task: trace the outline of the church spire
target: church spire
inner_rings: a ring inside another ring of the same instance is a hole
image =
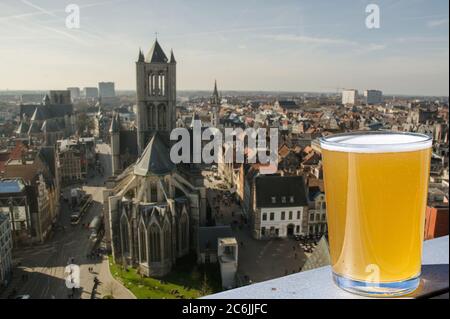
[[[157,39],[156,39],[152,47],[147,55],[146,60],[147,63],[167,63],[168,60],[166,56]]]
[[[214,91],[213,95],[218,97],[219,96],[217,86],[217,80],[215,80]]]
[[[213,105],[220,105],[221,100],[218,92],[217,85],[217,80],[215,80],[214,89],[211,99],[210,103]]]

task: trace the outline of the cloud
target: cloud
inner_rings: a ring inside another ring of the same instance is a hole
[[[356,48],[356,53],[360,54],[373,52],[376,51],[381,51],[387,48],[387,45],[385,44],[380,44],[372,43],[368,45],[360,45],[360,46],[357,50]]]
[[[266,35],[260,36],[260,38],[274,40],[279,41],[310,44],[327,45],[358,45],[358,43],[356,42],[343,39],[335,38],[315,37],[299,35],[289,34],[280,34],[276,35]]]
[[[449,18],[443,18],[445,19],[434,20],[428,21],[427,26],[431,28],[437,27],[450,24],[449,23]]]
[[[386,44],[371,43],[367,44],[340,38],[315,37],[309,36],[289,34],[280,34],[278,35],[267,35],[261,36],[261,38],[273,40],[278,41],[283,41],[293,43],[298,43],[311,45],[326,46],[342,45],[345,46],[350,47],[353,52],[357,54],[362,54],[369,53],[375,51],[379,51],[383,50],[387,48]]]
[[[434,37],[416,36],[412,36],[410,37],[403,37],[397,38],[396,37],[395,42],[402,43],[415,43],[413,44],[422,43],[448,43],[449,40],[448,37],[439,37],[441,36]]]

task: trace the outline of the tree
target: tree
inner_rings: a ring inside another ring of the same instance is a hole
[[[88,117],[86,113],[79,113],[77,117],[77,126],[78,134],[81,135],[85,132],[89,133],[91,131],[95,128],[95,124],[94,123],[93,118]]]

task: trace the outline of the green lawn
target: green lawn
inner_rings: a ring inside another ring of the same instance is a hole
[[[221,287],[220,270],[218,264],[203,266],[196,265],[196,257],[191,255],[178,260],[171,273],[160,279],[141,277],[134,268],[129,267],[127,272],[121,266],[113,263],[111,255],[109,259],[110,270],[114,277],[124,284],[138,299],[173,299],[180,298],[191,299],[214,293],[221,291]],[[178,290],[177,294],[171,293]]]

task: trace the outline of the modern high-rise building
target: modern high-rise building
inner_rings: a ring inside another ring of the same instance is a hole
[[[365,103],[368,105],[372,105],[379,104],[383,102],[383,96],[382,91],[376,90],[365,90],[364,93]]]
[[[101,82],[98,84],[99,90],[99,97],[102,98],[113,98],[116,96],[115,91],[115,83],[113,82]]]
[[[342,104],[345,105],[355,105],[357,102],[358,95],[358,91],[354,89],[347,89],[342,91]]]
[[[76,87],[71,87],[66,89],[69,91],[70,91],[70,93],[72,101],[79,99],[81,95],[81,92],[80,88]]]
[[[99,93],[98,88],[94,87],[85,87],[84,90],[84,94],[85,98],[90,99],[97,98],[99,97]]]
[[[68,90],[50,90],[48,94],[49,99],[51,100],[48,102],[52,105],[71,105],[72,102],[71,97],[71,92]]]

